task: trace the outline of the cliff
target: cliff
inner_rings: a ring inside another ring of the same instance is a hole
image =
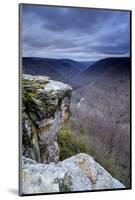
[[[57,142],[57,138],[58,132],[63,122],[67,120],[70,114],[69,110],[70,100],[72,88],[69,86],[63,83],[50,80],[48,77],[38,76],[23,75],[23,91],[22,95],[23,103],[22,107],[23,107],[22,115],[23,127],[23,155],[39,162],[46,163],[55,162],[59,161],[59,148]]]
[[[59,147],[57,141],[58,134],[61,127],[63,123],[69,119],[70,113],[70,101],[71,97],[72,89],[69,85],[59,82],[51,80],[47,77],[39,76],[23,75],[22,80],[22,149],[22,187],[21,189],[23,194],[41,193],[60,192],[79,191],[83,190],[83,191],[100,189],[104,189],[125,188],[120,182],[115,179],[103,168],[89,155],[82,153],[69,158],[63,161],[59,161]]]

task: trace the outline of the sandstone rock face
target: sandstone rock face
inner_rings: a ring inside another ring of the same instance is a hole
[[[55,81],[51,80],[47,77],[39,76],[23,75],[22,80],[22,141],[22,164],[21,168],[22,178],[22,185],[21,190],[22,194],[48,193],[59,192],[81,191],[100,190],[107,189],[124,188],[124,185],[114,178],[103,168],[89,155],[82,153],[78,154],[63,161],[59,161],[59,147],[57,141],[57,136],[62,124],[63,123],[68,120],[70,113],[70,102],[72,89],[69,85]]]
[[[38,162],[48,163],[53,162],[59,162],[59,148],[57,142],[57,138],[58,132],[63,122],[67,120],[69,116],[70,112],[69,108],[70,104],[70,100],[72,88],[69,85],[55,81],[51,80],[47,77],[39,76],[23,75],[22,80],[22,84],[23,88],[22,97],[23,100],[22,105],[23,109],[22,113],[23,141],[22,140],[23,146],[23,155],[34,160]]]
[[[86,154],[82,153],[80,153],[63,161],[56,163],[44,164],[38,163],[30,159],[24,157],[23,159],[22,174],[22,194],[43,193],[64,192],[77,191],[100,190],[107,189],[124,188],[124,185],[119,182],[119,181],[115,179],[90,156]]]

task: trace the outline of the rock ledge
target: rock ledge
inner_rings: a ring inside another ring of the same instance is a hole
[[[77,191],[84,191],[97,190],[112,189],[125,188],[124,185],[117,180],[115,179],[90,156],[86,154],[82,153],[81,153],[62,161],[57,163],[44,164],[38,163],[27,158],[23,158],[23,161],[22,180],[23,181],[22,186],[23,186],[22,191],[23,194],[42,193],[64,192]]]
[[[23,100],[22,105],[23,109],[22,113],[22,117],[23,125],[22,123],[23,131],[23,154],[24,156],[43,163],[58,162],[59,160],[59,148],[57,142],[57,136],[63,122],[69,119],[70,111],[70,102],[72,89],[69,85],[56,81],[50,80],[49,77],[41,76],[33,76],[24,74],[22,78],[22,84],[23,88],[22,97]]]

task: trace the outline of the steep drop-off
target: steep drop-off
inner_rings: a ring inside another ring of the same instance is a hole
[[[69,119],[70,113],[70,101],[71,97],[72,89],[69,85],[59,82],[51,80],[47,77],[39,76],[23,75],[22,80],[22,148],[22,165],[21,163],[22,184],[21,193],[24,194],[43,193],[58,192],[83,191],[102,189],[107,189],[124,188],[124,185],[114,178],[103,168],[89,155],[81,153],[62,161],[59,161],[59,147],[57,141],[58,134],[62,124]]]

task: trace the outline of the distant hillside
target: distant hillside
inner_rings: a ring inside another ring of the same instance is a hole
[[[79,82],[77,81],[77,77],[74,81],[74,86],[77,87],[81,87],[86,85],[90,83],[93,84],[93,81],[95,81],[99,78],[105,73],[106,74],[111,74],[112,72],[112,77],[114,74],[118,74],[120,75],[128,73],[128,75],[129,75],[131,63],[130,58],[126,57],[120,57],[118,58],[109,58],[103,59],[94,63],[93,65],[88,68],[83,72],[82,72],[78,78],[79,80]],[[106,78],[106,75],[105,76]]]
[[[108,58],[97,62],[80,75],[82,76],[80,77],[78,82],[76,82],[78,85],[74,95],[78,103],[79,99],[83,98],[82,104],[87,104],[91,111],[93,110],[97,110],[97,113],[101,113],[100,114],[103,118],[110,119],[112,122],[121,124],[128,127],[129,126],[130,116],[130,79],[131,63],[130,58]]]
[[[79,62],[68,59],[57,59],[45,58],[29,57],[25,57],[22,59],[23,69],[23,73],[27,74],[36,75],[44,75],[49,76],[53,79],[65,82],[70,82],[70,81],[73,77],[78,75],[80,73],[85,69],[86,69],[84,64]]]

